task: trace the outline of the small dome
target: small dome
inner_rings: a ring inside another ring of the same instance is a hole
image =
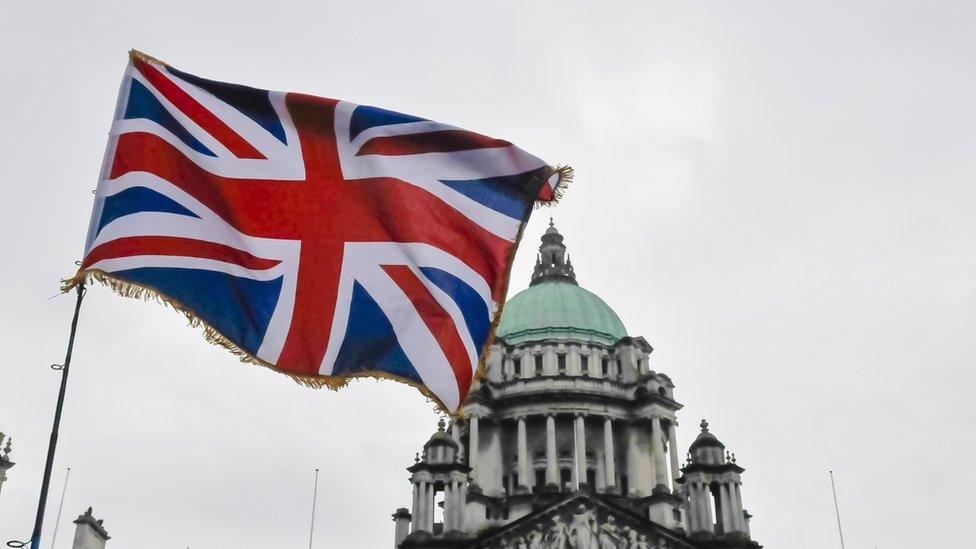
[[[690,446],[689,451],[694,452],[697,448],[712,447],[721,449],[725,448],[724,444],[719,441],[712,433],[708,431],[708,422],[703,419],[700,424],[701,432]]]
[[[599,297],[574,283],[558,281],[545,281],[520,292],[510,299],[504,307],[501,320],[495,334],[510,344],[517,344],[529,341],[549,339],[559,339],[590,342],[612,345],[627,335],[626,329],[617,314]]]
[[[424,446],[425,450],[432,446],[436,446],[441,445],[450,447],[456,450],[458,446],[451,436],[445,431],[445,424],[442,418],[438,423],[438,429],[430,438]]]

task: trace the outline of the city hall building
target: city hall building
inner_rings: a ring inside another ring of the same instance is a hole
[[[650,367],[651,345],[642,337],[629,335],[616,313],[596,295],[579,286],[561,235],[551,223],[544,236],[530,286],[507,301],[489,354],[486,378],[476,383],[459,419],[439,427],[407,470],[413,489],[411,506],[394,512],[395,548],[600,549],[695,548],[759,548],[750,535],[750,514],[742,507],[741,476],[744,470],[702,420],[700,435],[681,453],[675,429],[681,404],[677,401],[671,377]]]

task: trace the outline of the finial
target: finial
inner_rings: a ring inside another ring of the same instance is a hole
[[[727,463],[731,461],[730,453],[727,449],[725,455],[725,459]]]
[[[420,461],[419,453],[418,451],[415,455],[415,463],[419,463]]]
[[[691,452],[688,452],[687,455],[686,460],[687,458],[687,463],[691,463],[692,461],[692,457]]]
[[[702,432],[708,432],[708,427],[709,423],[706,419],[702,419],[700,425]]]
[[[443,418],[440,418],[437,425],[438,427],[438,432],[444,432],[445,430],[445,422]]]
[[[12,437],[7,437],[6,442],[6,444],[4,450],[4,455],[8,457],[11,451],[11,447]]]
[[[554,227],[554,224],[553,217],[550,217],[549,226],[550,227]]]
[[[733,451],[731,454],[731,463],[735,464],[736,463],[736,459],[735,454]]]

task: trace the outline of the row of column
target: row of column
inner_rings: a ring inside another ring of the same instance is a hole
[[[413,513],[412,512],[411,532],[423,531],[432,532],[433,530],[434,512],[433,514],[434,487],[432,483],[424,481],[418,481],[414,483],[412,507]]]
[[[652,416],[650,435],[651,472],[652,488],[657,485],[669,486],[668,467],[665,446],[669,451],[671,480],[676,480],[680,475],[675,428],[673,422],[668,425],[666,437],[663,428],[661,418]],[[572,489],[577,489],[587,478],[585,415],[577,412],[574,419],[574,465],[571,478]],[[520,415],[517,419],[517,468],[520,488],[527,491],[533,472],[528,447],[526,419]],[[546,414],[546,484],[559,486],[560,482],[558,465],[555,426],[555,414]],[[605,486],[609,489],[616,488],[616,466],[612,418],[605,416],[603,433]],[[470,478],[477,483],[478,467],[479,421],[477,415],[469,418],[469,441],[468,464],[471,469]],[[636,475],[631,474],[631,482],[635,481]]]
[[[689,495],[690,503],[689,516],[689,527],[691,532],[726,533],[734,532],[749,533],[742,505],[741,490],[738,481],[729,481],[717,485],[714,491],[709,484],[702,482],[696,482],[689,485]],[[715,502],[715,510],[720,516],[712,517],[712,502]],[[719,524],[723,527],[721,532],[716,532],[715,524]]]
[[[618,379],[622,376],[625,367],[622,363],[623,358],[612,354],[606,355],[599,353],[583,353],[576,346],[570,346],[566,353],[559,353],[553,348],[547,348],[542,351],[541,355],[530,348],[525,349],[503,359],[502,366],[503,376],[508,379],[515,378],[521,379],[539,377],[536,371],[536,356],[542,356],[542,370],[541,377],[559,374],[559,355],[565,356],[565,374],[573,376],[585,376],[600,379]],[[634,358],[634,365],[640,373],[645,373],[641,366],[647,363],[639,358]],[[608,373],[603,375],[603,364],[605,360],[608,365]],[[517,357],[519,361],[519,370],[514,369],[514,361]]]
[[[436,491],[434,483],[426,481],[418,481],[414,483],[411,532],[422,531],[433,532],[434,518],[434,498]],[[466,502],[466,488],[462,480],[452,480],[444,485],[444,515],[443,520],[444,532],[455,530],[463,530],[463,519]]]

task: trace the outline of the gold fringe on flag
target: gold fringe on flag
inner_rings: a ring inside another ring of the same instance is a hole
[[[574,170],[571,166],[558,166],[546,172],[540,183],[539,188],[541,189],[553,175],[558,175],[557,181],[553,189],[553,198],[547,201],[535,200],[535,207],[538,208],[544,206],[554,206],[560,201],[569,185],[573,182]]]
[[[181,313],[192,327],[202,328],[204,337],[209,343],[223,347],[238,357],[241,362],[258,365],[287,376],[302,386],[317,389],[325,387],[336,392],[355,379],[371,378],[378,380],[391,380],[411,386],[417,389],[435,405],[435,410],[453,417],[458,413],[446,407],[442,401],[425,386],[409,379],[380,371],[373,370],[338,376],[311,375],[299,374],[284,370],[247,352],[199,317],[189,308],[178,301],[152,288],[116,277],[104,271],[95,269],[81,271],[70,279],[62,280],[61,289],[62,293],[69,292],[81,283],[89,285],[93,282],[99,282],[121,296],[146,301],[154,301]],[[492,336],[500,314],[500,309],[492,325]],[[482,369],[483,358],[479,364],[479,373]]]

